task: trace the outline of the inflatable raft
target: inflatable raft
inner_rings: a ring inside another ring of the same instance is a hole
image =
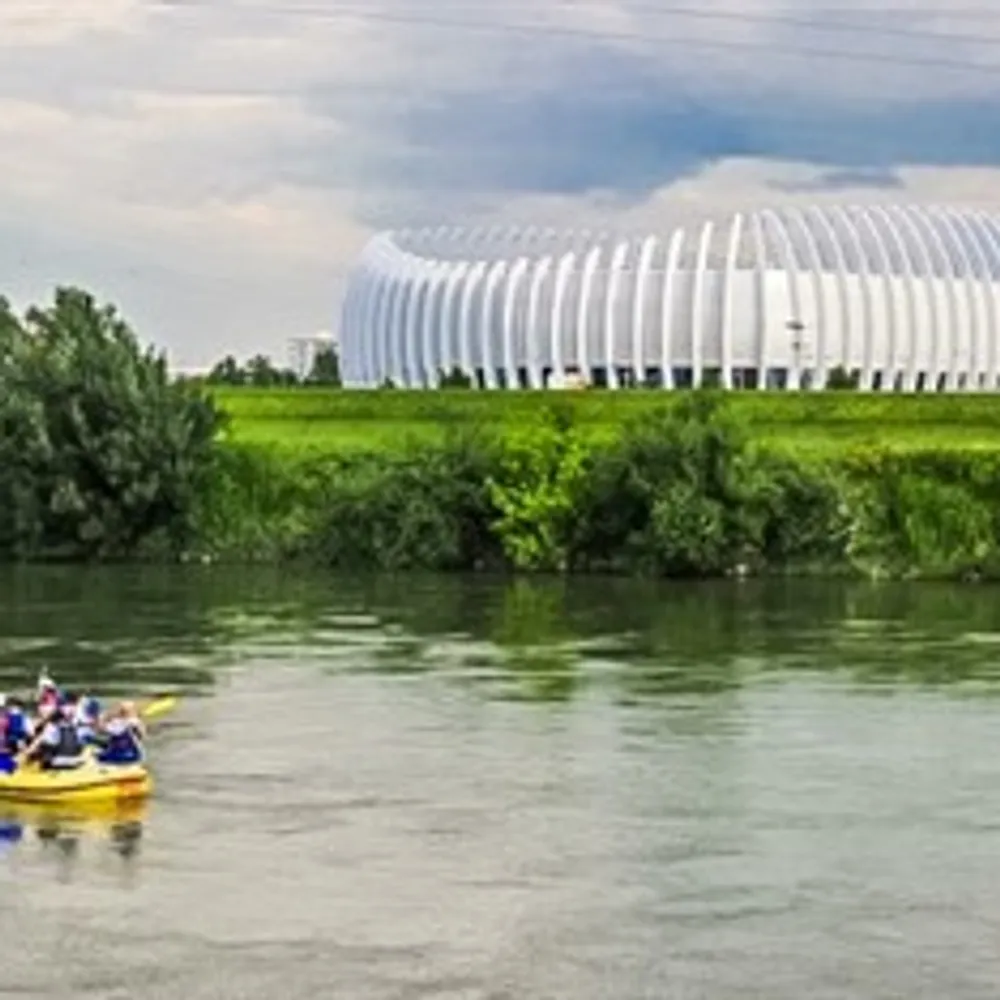
[[[75,805],[130,802],[148,797],[153,789],[153,779],[145,766],[140,764],[124,765],[106,765],[90,760],[80,766],[69,770],[44,770],[31,766],[22,767],[10,774],[0,774],[0,800],[39,804],[52,803]]]
[[[50,803],[71,806],[110,806],[143,800],[153,792],[154,782],[144,764],[101,764],[90,754],[81,766],[67,770],[43,770],[32,764],[23,765],[6,774],[6,769],[14,765],[7,757],[0,768],[0,802],[15,802],[44,805]],[[143,703],[138,710],[145,721],[157,720],[173,712],[177,705],[177,696],[162,693]]]

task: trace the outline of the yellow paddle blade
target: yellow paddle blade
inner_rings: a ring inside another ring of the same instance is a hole
[[[176,707],[178,699],[173,695],[163,695],[155,698],[143,705],[139,710],[141,717],[145,720],[156,719],[168,714],[173,711]]]

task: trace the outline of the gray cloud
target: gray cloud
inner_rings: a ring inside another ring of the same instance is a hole
[[[903,180],[897,172],[881,168],[829,170],[807,180],[791,181],[774,180],[768,186],[773,190],[785,193],[804,193],[827,192],[857,189],[901,190],[905,185]]]
[[[0,220],[8,284],[33,294],[57,280],[84,278],[134,306],[156,336],[185,358],[204,359],[227,350],[282,349],[280,332],[330,325],[339,280],[373,226],[515,218],[542,211],[577,225],[622,216],[637,220],[676,194],[689,214],[748,197],[794,198],[892,189],[913,196],[914,167],[926,167],[921,193],[956,201],[958,176],[978,198],[998,189],[1000,97],[1000,15],[961,20],[949,0],[921,0],[920,13],[893,14],[878,0],[852,0],[851,13],[803,0],[791,18],[783,0],[702,0],[682,17],[676,0],[478,0],[253,0],[74,0],[73,16],[57,17],[39,0],[5,0],[0,9]],[[913,36],[913,30],[964,34],[950,44]],[[817,56],[821,49],[838,49],[861,59]],[[871,31],[847,33],[845,20]]]

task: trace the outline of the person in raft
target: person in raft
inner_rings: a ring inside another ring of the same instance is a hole
[[[16,769],[16,757],[29,743],[32,735],[32,725],[21,699],[0,694],[0,774],[11,773]]]
[[[39,717],[49,710],[59,706],[62,694],[54,681],[44,669],[38,677],[36,696],[36,706]]]
[[[97,744],[99,748],[97,759],[101,764],[125,764],[142,763],[144,755],[145,728],[133,702],[126,701],[118,705],[101,719],[97,735]]]
[[[41,721],[34,736],[23,755],[26,760],[37,762],[43,770],[69,770],[80,766],[84,761],[84,744],[74,719],[70,704],[64,700],[54,706],[50,705],[41,710]]]
[[[144,756],[145,728],[133,702],[123,702],[107,713],[102,713],[97,699],[87,694],[63,693],[49,675],[43,672],[38,681],[36,695],[38,707],[37,720],[34,724],[20,699],[0,697],[0,775],[17,771],[19,757],[36,762],[45,769],[71,769],[83,764],[85,749],[89,744],[97,749],[97,761],[106,764],[142,763]]]

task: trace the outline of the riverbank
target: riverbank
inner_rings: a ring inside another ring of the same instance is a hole
[[[200,513],[198,541],[190,556],[214,560],[303,560],[346,570],[511,571],[689,577],[788,574],[985,579],[1000,578],[1000,409],[994,396],[894,396],[845,393],[662,395],[654,393],[504,394],[229,390],[216,398],[232,418]]]
[[[651,391],[542,392],[538,391],[483,392],[447,390],[429,392],[332,390],[320,387],[273,389],[212,387],[212,395],[231,418],[228,441],[287,452],[346,453],[406,450],[415,442],[441,442],[448,429],[474,422],[509,429],[531,424],[553,405],[572,413],[578,427],[604,439],[616,433],[625,422],[650,414],[678,395]],[[829,391],[816,393],[736,392],[727,395],[727,406],[756,442],[790,454],[835,458],[848,448],[875,448],[898,451],[937,449],[1000,449],[1000,400],[993,394],[900,394]]]

